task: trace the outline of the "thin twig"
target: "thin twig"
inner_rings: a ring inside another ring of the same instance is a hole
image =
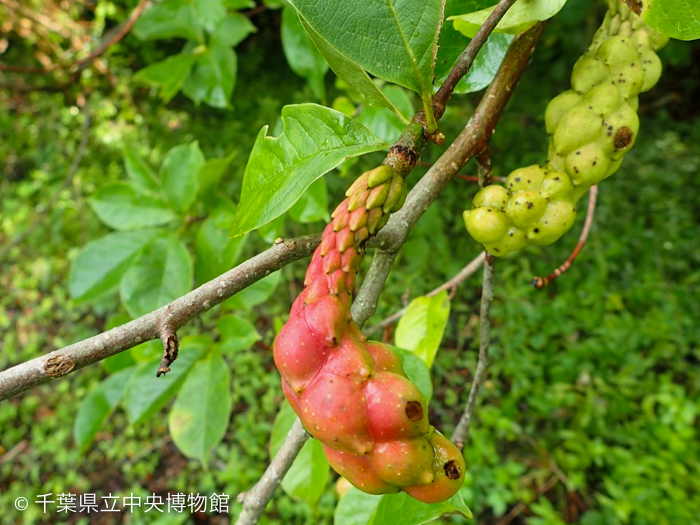
[[[445,107],[460,80],[468,73],[479,52],[497,25],[516,0],[501,0],[497,5],[457,60],[454,66],[433,98],[433,103],[440,112],[436,115],[437,119],[439,114],[441,117]]]
[[[547,277],[534,277],[531,284],[537,289],[543,288],[567,271],[568,271],[586,243],[594,217],[595,211],[598,187],[593,185],[590,189],[587,213],[583,229],[580,235],[577,245],[567,260],[561,266],[556,269]]]
[[[454,290],[475,273],[480,268],[484,261],[485,257],[485,252],[481,252],[458,272],[454,277],[426,294],[425,297],[432,297],[444,290]],[[394,323],[401,318],[407,308],[406,306],[395,313],[376,324],[364,330],[366,334],[374,333]]]
[[[476,370],[469,394],[468,402],[455,430],[452,436],[452,440],[461,450],[464,446],[465,442],[468,437],[476,402],[477,395],[483,381],[484,375],[489,362],[490,307],[492,302],[495,276],[494,259],[493,255],[487,254],[484,267],[480,313],[480,344]]]
[[[24,241],[42,222],[45,216],[50,212],[60,196],[61,192],[71,184],[78,170],[87,147],[91,120],[88,101],[86,101],[83,107],[83,124],[80,142],[78,146],[68,171],[64,179],[52,196],[44,208],[42,213],[39,213],[30,226],[29,226],[22,232],[16,235],[5,247],[0,250],[0,262],[5,258],[12,248]]]

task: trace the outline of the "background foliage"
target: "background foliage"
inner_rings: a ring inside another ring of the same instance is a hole
[[[264,124],[273,137],[283,132],[279,118],[283,105],[323,101],[342,113],[351,114],[381,142],[394,140],[406,117],[422,104],[420,95],[394,86],[359,85],[385,101],[383,108],[365,106],[356,86],[338,79],[302,30],[303,21],[282,4],[164,0],[145,15],[99,66],[85,70],[77,82],[58,90],[27,91],[26,85],[50,87],[66,80],[61,71],[36,77],[6,74],[10,89],[1,89],[0,238],[4,247],[39,218],[39,226],[1,259],[0,365],[2,369],[122,323],[176,297],[268,246],[274,238],[318,231],[353,176],[383,158],[376,152],[328,166],[329,175],[313,183],[286,214],[244,237],[229,238],[249,154]],[[642,135],[621,171],[602,186],[592,237],[571,272],[539,293],[528,284],[533,275],[544,275],[564,260],[576,241],[573,232],[548,249],[530,248],[522,256],[498,262],[491,366],[466,453],[469,473],[462,495],[479,523],[503,524],[512,508],[525,504],[512,523],[553,524],[700,523],[699,389],[700,197],[695,175],[700,165],[699,45],[674,42],[661,53],[668,70],[660,85],[641,99]],[[226,493],[233,497],[256,482],[290,423],[269,347],[303,281],[304,264],[286,267],[194,321],[181,331],[182,352],[166,382],[154,380],[161,344],[147,343],[79,373],[0,403],[0,495],[2,523],[57,523],[70,519],[13,509],[14,498],[54,492],[121,494]],[[400,327],[384,337],[423,356],[432,361],[431,384],[419,359],[407,366],[431,400],[431,421],[449,434],[465,404],[478,343],[478,278],[464,284],[447,305],[443,296],[413,306]],[[543,111],[548,100],[567,86],[569,71],[601,18],[601,7],[582,0],[570,0],[549,27],[493,139],[495,174],[545,158]],[[453,276],[480,249],[463,230],[461,210],[477,188],[457,178],[418,224],[401,253],[371,325]],[[374,514],[376,524],[401,512],[353,490],[337,505],[336,478],[311,440],[263,519],[263,523],[332,523],[343,525]],[[76,3],[63,14],[66,20],[88,19],[95,35],[125,19],[137,2],[99,2],[86,13]],[[36,65],[36,31],[4,36],[2,62]],[[462,128],[480,95],[455,98],[440,126],[451,140]],[[91,115],[87,151],[74,178],[62,185],[82,136],[84,100]],[[226,523],[222,516],[169,515],[167,523]],[[45,56],[69,63],[80,50],[64,42]],[[135,513],[130,523],[164,522],[166,518]],[[344,66],[338,52],[325,51],[334,72]],[[509,37],[497,36],[490,51],[498,58]],[[465,37],[455,32],[443,48],[464,46]],[[484,88],[484,80],[472,77],[462,91]],[[422,160],[433,161],[441,151],[433,146]],[[487,76],[494,63],[486,61],[477,71]],[[454,516],[440,521],[465,524],[467,518]]]

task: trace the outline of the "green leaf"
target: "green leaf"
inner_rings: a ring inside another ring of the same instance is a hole
[[[239,292],[226,301],[227,308],[249,309],[269,299],[278,285],[281,279],[281,273],[277,271]]]
[[[530,0],[516,2],[507,12],[496,27],[496,31],[517,34],[527,29],[539,21],[546,20],[557,14],[565,4],[567,0]],[[448,19],[454,21],[454,28],[468,37],[472,38],[491,13],[495,7],[489,7],[479,11],[453,16]]]
[[[130,230],[139,229],[167,224],[177,219],[177,214],[163,202],[154,196],[141,193],[133,183],[115,182],[100,187],[88,201],[93,211],[104,224],[116,230]]]
[[[214,193],[218,185],[221,178],[226,171],[232,159],[236,156],[236,152],[232,152],[228,157],[208,159],[205,163],[199,170],[196,177],[198,182],[198,196],[210,205],[214,200]]]
[[[310,439],[306,442],[282,481],[281,486],[288,495],[306,502],[312,509],[323,493],[329,476],[329,465],[325,457],[321,443],[314,439]],[[275,456],[297,417],[288,402],[284,401],[274,423],[271,436],[270,447],[271,457]]]
[[[302,196],[289,210],[290,215],[296,222],[306,223],[321,220],[329,221],[330,217],[328,210],[326,183],[325,179],[321,178],[312,183]]]
[[[89,243],[83,248],[72,265],[69,280],[69,289],[73,298],[80,300],[94,299],[116,288],[127,269],[144,247],[156,237],[157,231],[135,231],[126,233],[112,233]]]
[[[88,393],[79,406],[74,423],[74,438],[80,455],[85,453],[93,441],[95,436],[121,399],[126,385],[134,370],[133,368],[127,368],[108,377]]]
[[[192,274],[192,263],[187,249],[175,235],[172,234],[164,238],[160,238],[147,246],[139,258],[123,276],[120,287],[122,300],[129,314],[135,318],[146,314],[174,300],[188,292],[191,288]]]
[[[341,53],[326,40],[317,33],[313,29],[300,14],[300,20],[305,30],[336,75],[346,82],[351,87],[364,95],[369,105],[389,108],[401,118],[404,122],[408,122],[406,115],[401,112],[382,91],[363,69],[346,56]]]
[[[124,147],[124,164],[127,175],[136,185],[145,190],[157,193],[160,189],[160,183],[150,166],[129,147]]]
[[[291,0],[292,5],[298,10],[310,27],[342,55],[373,75],[416,91],[424,97],[429,97],[432,91],[433,65],[441,20],[442,0],[398,0],[351,2],[340,0],[328,0],[321,2],[314,0]]]
[[[334,517],[334,525],[366,525],[370,524],[378,506],[384,496],[372,495],[363,492],[354,487],[350,487],[343,497],[341,498],[336,507]]]
[[[229,417],[231,409],[229,367],[218,351],[213,353],[197,363],[187,377],[179,392],[168,418],[170,433],[176,446],[185,455],[205,463],[212,450],[223,438],[229,423]]]
[[[430,504],[420,502],[412,498],[407,493],[402,493],[382,496],[373,517],[372,525],[420,525],[434,521],[444,515],[457,513],[471,519],[472,515],[464,501],[462,496],[459,492],[446,502]]]
[[[694,40],[700,38],[700,3],[696,0],[647,0],[642,3],[642,18],[654,29],[672,38],[683,40]]]
[[[433,396],[433,388],[429,369],[426,363],[412,352],[395,347],[392,347],[400,359],[404,370],[409,379],[416,385],[425,398],[428,403]]]
[[[197,283],[201,284],[210,280],[233,268],[247,240],[247,236],[242,236],[231,238],[228,233],[229,227],[233,219],[235,211],[235,204],[219,196],[215,202],[217,203],[209,218],[204,221],[197,232],[195,239],[195,275]]]
[[[262,339],[255,328],[252,323],[240,317],[233,315],[228,315],[220,318],[217,323],[217,327],[221,337],[221,341],[220,346],[223,351],[233,352],[249,348],[257,341]]]
[[[487,87],[493,80],[504,58],[513,38],[511,35],[500,33],[492,33],[489,37],[486,43],[480,50],[468,74],[463,77],[458,83],[454,92],[460,94],[464,94],[478,91]],[[438,84],[442,84],[447,76],[449,70],[440,80]],[[454,66],[454,61],[449,69]]]
[[[395,335],[395,343],[398,347],[410,351],[419,357],[430,367],[438,350],[449,315],[450,309],[450,303],[445,290],[433,297],[424,296],[414,299],[408,306],[397,327]]]
[[[239,13],[229,13],[218,23],[211,36],[213,41],[223,46],[234,47],[244,40],[251,33],[257,32],[257,28],[253,25],[249,18]]]
[[[185,80],[188,76],[197,57],[191,54],[179,54],[168,57],[164,60],[151,65],[138,71],[133,77],[133,81],[156,87],[160,89],[160,95],[164,103],[169,102],[182,87]]]
[[[206,31],[211,33],[226,15],[226,7],[224,4],[224,0],[193,0],[193,5],[199,21],[201,25]]]
[[[204,103],[212,107],[221,108],[230,108],[230,101],[234,87],[237,70],[237,57],[235,53],[230,47],[215,43],[203,53],[199,54],[190,74],[186,79],[183,85],[183,93],[197,104]]]
[[[291,69],[298,75],[307,79],[314,95],[322,101],[325,97],[324,77],[328,69],[328,64],[304,29],[298,15],[292,7],[287,7],[283,10],[281,33],[284,54]]]
[[[268,223],[288,210],[313,182],[348,158],[389,147],[360,124],[334,110],[313,104],[288,105],[282,109],[281,118],[284,124],[284,132],[278,137],[266,137],[268,127],[264,126],[259,133],[246,167],[239,206],[232,228],[232,235],[239,235]]]
[[[142,40],[181,38],[202,42],[203,38],[202,30],[193,3],[181,0],[166,0],[162,2],[153,4],[143,12],[133,29],[134,36]]]
[[[202,336],[189,336],[181,339],[178,358],[171,366],[171,372],[163,376],[157,378],[156,374],[161,358],[159,357],[149,362],[143,363],[137,366],[125,389],[123,402],[130,424],[137,424],[149,418],[166,405],[181,385],[185,377],[197,360],[205,354],[214,344],[210,338]]]
[[[168,151],[161,166],[160,174],[165,195],[175,208],[184,213],[188,210],[196,198],[198,187],[198,180],[197,175],[205,162],[197,141],[188,145],[184,144],[175,147]]]

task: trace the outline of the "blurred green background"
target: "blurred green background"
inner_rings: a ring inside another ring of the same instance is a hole
[[[601,185],[595,221],[587,244],[571,270],[544,291],[529,286],[533,275],[546,275],[565,260],[575,246],[585,212],[570,233],[553,246],[529,250],[497,263],[496,294],[492,312],[492,359],[465,454],[469,468],[464,497],[479,524],[700,524],[700,445],[697,432],[700,407],[700,129],[700,44],[673,42],[660,53],[667,69],[659,85],[640,99],[642,133],[618,174]],[[292,71],[284,56],[280,34],[282,12],[272,2],[253,8],[235,1],[257,29],[236,46],[238,73],[228,109],[183,91],[165,103],[156,90],[134,81],[135,72],[179,52],[183,39],[144,40],[131,33],[110,50],[104,73],[89,67],[78,82],[56,92],[24,89],[28,86],[52,86],[67,80],[61,76],[3,72],[0,94],[0,251],[39,219],[31,234],[5,252],[0,264],[0,370],[123,323],[133,311],[115,290],[93,301],[75,301],[69,292],[70,267],[84,245],[110,232],[96,217],[88,199],[105,183],[125,180],[124,153],[127,148],[157,170],[170,148],[197,140],[206,159],[234,155],[219,184],[220,195],[237,202],[247,156],[262,125],[276,126],[282,105],[304,102],[352,104],[352,97],[332,74],[307,82]],[[304,262],[289,265],[251,296],[216,307],[181,330],[180,337],[203,335],[218,343],[230,370],[230,420],[223,439],[203,462],[186,457],[173,443],[168,427],[169,403],[138,422],[120,405],[80,453],[73,430],[79,406],[90,392],[117,370],[152,361],[161,349],[147,344],[122,358],[88,368],[0,403],[0,523],[228,523],[226,516],[192,515],[44,516],[33,506],[23,513],[14,509],[14,498],[61,492],[114,494],[229,493],[232,516],[240,511],[234,495],[251,487],[268,463],[270,434],[283,397],[269,348],[303,280]],[[601,7],[585,0],[571,0],[549,26],[493,138],[492,155],[496,175],[546,159],[543,111],[549,99],[568,87],[568,75],[602,16]],[[402,307],[406,297],[418,297],[450,278],[480,251],[464,230],[460,212],[476,191],[476,185],[456,178],[421,220],[404,246],[369,327]],[[432,369],[431,422],[449,435],[466,403],[478,346],[479,277],[473,277],[456,291],[441,348]],[[379,152],[349,162],[326,176],[321,198],[265,231],[250,234],[234,258],[239,262],[268,247],[272,238],[317,232],[355,174],[383,158]],[[331,523],[338,499],[334,473],[314,506],[279,490],[261,523]],[[82,21],[95,35],[125,19],[137,2],[74,3],[63,15]],[[32,35],[10,30],[2,40],[2,63],[35,65],[37,48]],[[450,141],[460,132],[481,94],[455,96],[441,125]],[[210,216],[210,204],[204,201],[171,229],[196,256],[199,224]],[[221,319],[231,317],[251,323],[261,340],[227,347]],[[83,133],[82,98],[86,97],[91,118],[86,153],[71,183],[62,185]],[[375,118],[391,137],[396,124],[365,112],[365,123]],[[433,162],[444,149],[431,145],[422,160]],[[39,13],[45,4],[28,2],[26,7]],[[423,166],[410,177],[413,184],[426,170]],[[454,516],[443,523],[465,523]],[[404,94],[408,105],[421,103]],[[476,174],[471,163],[462,173]]]

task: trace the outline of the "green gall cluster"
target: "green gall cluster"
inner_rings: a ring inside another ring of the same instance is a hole
[[[661,63],[656,52],[668,40],[650,28],[623,3],[610,1],[610,10],[587,52],[575,63],[571,78],[571,89],[560,94],[549,103],[545,113],[545,126],[550,138],[548,163],[543,166],[532,166],[516,170],[508,176],[505,187],[493,185],[482,189],[473,199],[472,208],[464,212],[464,221],[469,234],[495,256],[504,256],[530,244],[545,245],[553,243],[572,227],[576,214],[576,203],[590,189],[617,171],[626,153],[632,148],[639,130],[638,95],[652,88],[661,76]]]

